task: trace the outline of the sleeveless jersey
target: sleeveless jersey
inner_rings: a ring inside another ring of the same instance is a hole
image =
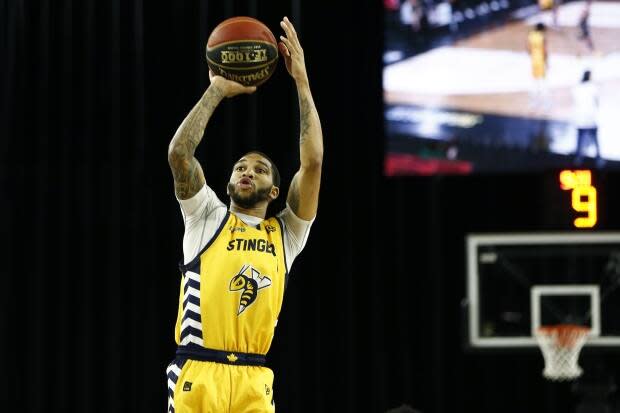
[[[548,10],[554,7],[554,0],[538,0],[539,8],[542,10]]]
[[[536,31],[533,31],[528,34],[528,40],[530,47],[532,59],[537,59],[544,60],[545,51],[544,50],[544,34]]]
[[[192,261],[185,265],[180,265],[182,275],[178,313],[175,331],[176,342],[180,345],[194,345],[219,350],[259,354],[267,354],[274,335],[275,326],[281,308],[287,276],[282,227],[278,219],[273,217],[263,221],[256,227],[246,224],[232,212],[228,212],[212,239]]]
[[[544,34],[537,31],[533,31],[528,34],[528,40],[530,47],[531,58],[532,68],[532,73],[535,78],[540,78],[545,76],[546,67],[545,56]]]

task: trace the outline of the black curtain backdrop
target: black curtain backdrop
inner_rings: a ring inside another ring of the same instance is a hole
[[[541,379],[542,359],[536,352],[472,353],[463,349],[461,301],[465,294],[464,236],[469,232],[546,230],[568,230],[570,223],[558,213],[549,189],[554,174],[386,179],[382,177],[383,139],[381,90],[382,2],[257,1],[0,0],[0,209],[2,242],[0,268],[0,336],[3,372],[0,376],[1,412],[152,412],[166,410],[165,367],[174,354],[173,330],[176,313],[183,227],[167,161],[167,145],[182,120],[209,84],[204,49],[209,32],[224,18],[247,14],[261,19],[278,34],[280,17],[287,14],[296,25],[305,51],[311,84],[322,120],[325,143],[325,161],[319,213],[307,245],[294,267],[268,362],[275,372],[275,396],[278,412],[381,412],[406,402],[424,412],[564,411],[574,400],[569,385],[553,385]],[[277,73],[253,95],[229,99],[216,110],[198,152],[209,183],[223,199],[232,162],[246,150],[256,148],[267,152],[281,168],[284,189],[298,166],[298,111],[294,84],[281,64]],[[601,174],[606,202],[601,208],[601,228],[618,229],[618,174]],[[603,359],[610,369],[619,369],[617,352]]]

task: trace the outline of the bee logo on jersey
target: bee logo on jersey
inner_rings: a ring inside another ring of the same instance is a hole
[[[271,285],[271,279],[266,276],[261,276],[260,272],[249,265],[244,265],[238,273],[231,279],[229,289],[232,292],[241,291],[240,301],[237,315],[239,315],[256,300],[259,290]]]

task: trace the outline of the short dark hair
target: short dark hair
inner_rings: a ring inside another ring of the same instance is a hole
[[[272,179],[273,185],[279,188],[280,187],[281,179],[279,171],[277,166],[269,156],[262,152],[257,150],[253,150],[246,152],[241,158],[246,157],[244,156],[251,154],[256,154],[266,159],[271,163]]]
[[[537,23],[535,27],[537,31],[545,31],[546,27],[544,23]]]
[[[589,70],[585,70],[582,76],[582,82],[586,82],[590,81],[591,77],[591,71]]]

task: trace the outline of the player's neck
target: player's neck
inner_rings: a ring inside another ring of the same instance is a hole
[[[231,200],[231,202],[229,210],[234,213],[238,213],[247,215],[257,217],[261,219],[265,219],[267,208],[267,204],[258,203],[252,207],[248,208],[241,207]]]

